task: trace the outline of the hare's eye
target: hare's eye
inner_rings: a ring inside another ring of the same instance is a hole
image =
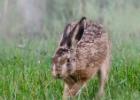
[[[67,59],[67,62],[70,63],[70,59]]]

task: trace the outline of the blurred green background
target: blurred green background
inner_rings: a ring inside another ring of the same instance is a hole
[[[103,98],[103,100],[139,100],[140,96],[140,0],[0,0],[0,100],[62,100],[63,82],[59,80],[54,80],[51,75],[51,58],[60,40],[64,28],[66,24],[72,21],[79,20],[83,16],[96,21],[102,22],[109,34],[112,42],[112,66],[111,71],[106,89],[106,94]],[[95,95],[98,88],[98,80],[96,76],[95,79],[90,81],[86,89],[83,90],[74,100],[91,100]]]

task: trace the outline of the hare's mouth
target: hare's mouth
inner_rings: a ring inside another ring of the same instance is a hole
[[[58,75],[52,76],[56,79],[62,79],[62,76],[60,74],[56,74]]]
[[[64,77],[59,73],[54,73],[56,74],[52,74],[53,78],[58,79],[62,79]]]

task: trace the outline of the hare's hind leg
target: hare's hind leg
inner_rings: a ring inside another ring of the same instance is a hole
[[[104,91],[105,85],[108,79],[109,70],[110,64],[110,60],[108,56],[102,65],[99,71],[99,75],[100,85],[97,97],[98,98],[102,97],[104,95]]]

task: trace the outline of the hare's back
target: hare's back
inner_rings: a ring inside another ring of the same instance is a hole
[[[76,56],[78,61],[77,60],[78,64],[79,67],[98,66],[102,63],[105,58],[107,54],[108,46],[107,47],[108,43],[108,35],[103,29],[100,25],[92,23],[91,21],[85,30],[82,38],[79,42],[77,46]]]

